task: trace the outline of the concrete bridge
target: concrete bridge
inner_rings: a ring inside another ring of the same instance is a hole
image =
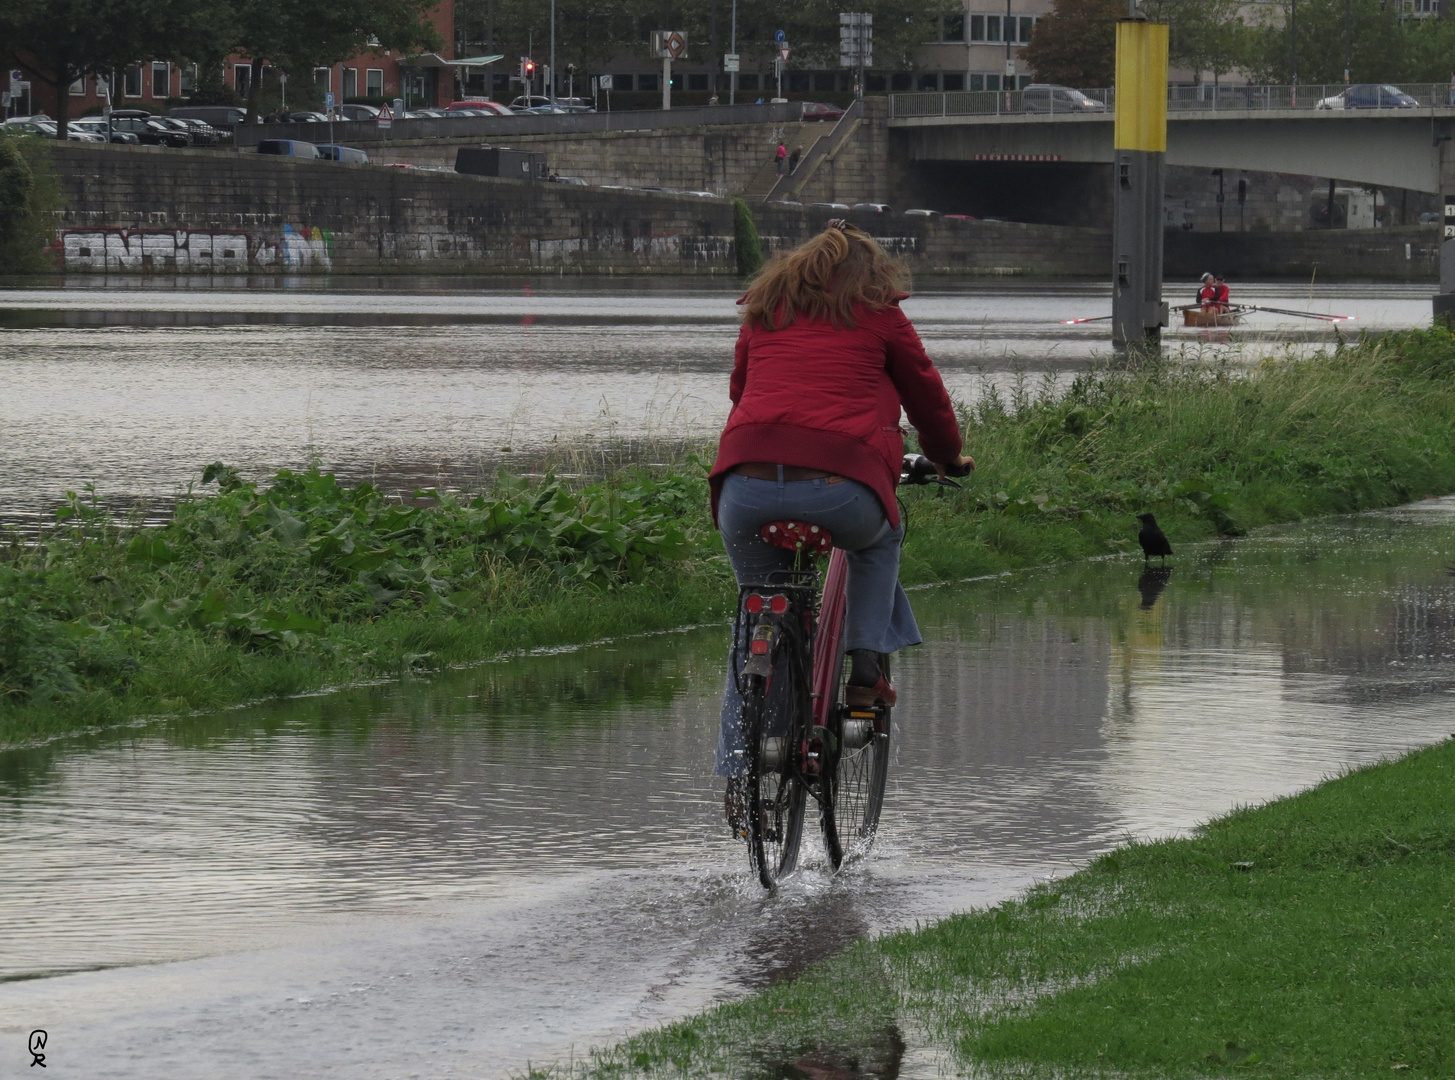
[[[1449,146],[1455,123],[1448,86],[1417,88],[1414,107],[1359,109],[1318,109],[1315,103],[1340,91],[1341,87],[1266,87],[1226,87],[1203,99],[1176,96],[1178,87],[1169,103],[1166,164],[1331,177],[1356,183],[1440,193],[1442,165],[1449,180],[1455,157]],[[892,95],[888,121],[893,147],[913,162],[1061,162],[1096,164],[1112,162],[1114,100],[1108,90],[1089,94],[1107,105],[1106,111],[1031,113],[1041,102],[1024,100],[1024,93],[982,92]]]

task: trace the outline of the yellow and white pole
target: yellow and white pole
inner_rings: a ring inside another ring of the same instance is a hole
[[[1159,348],[1161,327],[1167,325],[1168,307],[1162,300],[1164,179],[1167,123],[1168,24],[1131,18],[1117,22],[1114,138],[1113,343],[1118,352],[1141,351]]]

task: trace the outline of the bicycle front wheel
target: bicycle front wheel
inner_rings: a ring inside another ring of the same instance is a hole
[[[770,889],[796,866],[802,832],[805,802],[805,790],[800,777],[791,725],[778,732],[770,721],[767,698],[767,679],[751,674],[745,678],[743,714],[743,725],[747,755],[746,792],[750,859],[763,886]]]
[[[846,657],[840,665],[830,717],[837,745],[832,797],[833,816],[825,816],[825,837],[831,861],[836,870],[845,860],[860,857],[866,853],[876,834],[883,805],[889,759],[891,722],[889,709],[849,710],[844,704],[849,665]],[[884,677],[889,679],[889,661],[887,656],[880,658]]]

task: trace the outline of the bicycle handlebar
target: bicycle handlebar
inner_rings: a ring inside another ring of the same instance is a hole
[[[972,465],[949,465],[945,467],[946,476],[940,477],[936,464],[923,455],[913,454],[905,454],[902,459],[900,480],[901,484],[918,485],[935,484],[957,488],[962,486],[948,477],[961,477],[968,476],[972,469]]]

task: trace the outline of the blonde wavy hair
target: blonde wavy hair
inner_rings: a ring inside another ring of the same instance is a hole
[[[910,286],[910,275],[900,260],[891,258],[866,232],[846,223],[836,223],[792,251],[779,255],[758,275],[741,300],[744,321],[768,330],[781,330],[799,318],[812,321],[826,318],[835,328],[854,328],[853,308],[861,303],[871,310],[883,309],[904,297]]]

